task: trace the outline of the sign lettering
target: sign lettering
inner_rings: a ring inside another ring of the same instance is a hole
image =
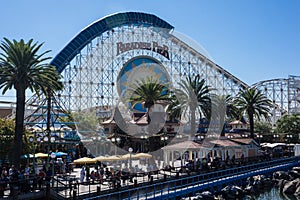
[[[147,43],[149,42],[136,42],[126,43],[118,42],[117,45],[117,55],[118,55],[127,51],[136,49],[140,49],[151,50],[169,59],[169,53],[167,45],[159,46],[157,42]]]

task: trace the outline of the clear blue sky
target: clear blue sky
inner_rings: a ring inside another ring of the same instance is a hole
[[[286,78],[290,75],[300,75],[300,1],[294,0],[245,0],[241,1],[235,0],[211,0],[207,1],[197,0],[184,1],[166,0],[161,1],[157,0],[140,1],[118,0],[50,0],[46,1],[36,0],[1,0],[0,5],[1,9],[0,16],[0,34],[1,40],[5,37],[12,39],[33,39],[40,42],[44,42],[44,50],[53,50],[49,55],[53,57],[74,37],[84,28],[95,21],[109,14],[126,11],[136,11],[154,14],[172,24],[177,31],[190,37],[204,47],[216,63],[243,81],[250,85],[259,81],[277,78]],[[0,100],[5,100],[1,94]]]

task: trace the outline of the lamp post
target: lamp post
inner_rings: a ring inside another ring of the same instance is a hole
[[[35,176],[36,172],[35,165],[35,160],[36,146],[36,134],[34,131],[34,137],[31,136],[29,139],[30,143],[33,143],[34,147],[33,158],[33,172]]]
[[[278,137],[279,139],[279,135],[278,134],[274,134],[273,136],[274,140],[275,143]]]
[[[52,164],[52,174],[53,178],[54,176],[55,171],[54,173],[54,167],[56,155],[53,151],[51,154]],[[52,188],[54,185],[54,181],[52,181]]]
[[[114,144],[114,149],[115,153],[113,154],[117,155],[117,145],[120,143],[121,139],[122,138],[116,137],[118,138],[113,137],[112,139],[111,137],[111,140]]]
[[[292,140],[293,135],[287,134],[289,135],[286,135],[288,141],[290,144],[291,138]]]
[[[48,147],[47,145],[47,155],[48,153],[47,162],[47,170],[49,170],[50,162],[50,155],[49,157],[50,149],[50,144],[55,142],[55,137],[51,137],[50,134],[50,132],[48,132],[48,133],[43,139],[43,141],[47,143]]]
[[[204,136],[202,135],[198,135],[197,138],[198,141],[202,141],[204,138]]]
[[[290,144],[291,140],[293,136],[294,135],[289,134],[287,136],[286,134],[287,142]],[[292,150],[290,145],[287,145],[288,147],[288,151],[290,156],[292,154]]]
[[[233,135],[229,135],[228,134],[227,138],[231,139],[235,137]]]
[[[95,136],[97,137],[93,137],[92,140],[93,140],[96,147],[95,150],[95,155],[99,155],[99,148],[98,147],[100,142],[101,145],[102,139],[100,136]],[[100,147],[100,151],[101,153],[101,149]]]
[[[261,140],[263,137],[263,135],[258,134],[257,137],[259,141],[259,146],[261,142]]]
[[[180,134],[178,134],[177,133],[176,138],[181,139],[184,137]]]
[[[130,172],[131,171],[132,165],[132,155],[131,155],[133,151],[133,148],[130,147],[128,150],[130,154],[129,168]]]
[[[56,141],[55,137],[51,137],[50,139],[51,143],[54,143],[55,144],[54,149],[55,151],[56,147],[55,141]]]
[[[166,144],[167,139],[168,141],[168,136],[162,136],[161,139],[162,143],[163,141],[163,146],[167,145]]]
[[[148,138],[148,136],[144,135],[143,135],[140,137],[142,141],[141,142],[141,152],[144,152],[145,150],[144,140],[147,140]]]
[[[48,133],[43,139],[43,141],[47,143],[47,154],[48,154],[47,158],[46,169],[49,170],[50,156],[49,158],[50,144],[50,140],[49,136],[50,138],[50,133]]]

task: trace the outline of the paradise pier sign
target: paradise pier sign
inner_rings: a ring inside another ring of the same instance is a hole
[[[137,49],[142,49],[151,50],[159,54],[160,54],[165,57],[169,60],[169,49],[166,45],[160,46],[159,46],[157,42],[151,42],[153,43],[145,42],[132,42],[128,43],[118,42],[117,45],[117,55],[118,55],[127,51]]]

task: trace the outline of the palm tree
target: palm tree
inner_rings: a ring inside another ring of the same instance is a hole
[[[62,89],[62,83],[59,81],[61,77],[59,73],[56,71],[55,67],[44,63],[49,57],[44,58],[44,55],[50,51],[47,51],[41,54],[37,54],[43,44],[33,43],[33,39],[30,39],[26,44],[22,38],[19,42],[15,40],[11,41],[4,37],[4,41],[1,43],[0,48],[3,51],[0,55],[0,89],[2,89],[2,95],[13,88],[16,90],[16,111],[14,143],[14,153],[13,164],[19,169],[22,146],[22,138],[24,134],[24,118],[26,94],[26,89],[29,89],[38,95],[43,94],[47,95],[47,92]]]
[[[215,113],[212,117],[217,119],[210,121],[216,121],[217,124],[217,122],[223,127],[219,127],[223,129],[221,129],[221,136],[225,136],[225,122],[226,118],[237,118],[238,116],[238,112],[237,108],[234,103],[234,100],[231,95],[213,95],[212,98],[212,108],[214,113]]]
[[[180,103],[178,99],[173,91],[171,91],[170,94],[170,99],[169,104],[167,108],[167,112],[169,113],[169,118],[170,120],[179,119],[181,118],[182,110],[181,105],[180,107]]]
[[[250,128],[250,137],[254,139],[254,117],[257,117],[259,121],[262,115],[265,119],[269,120],[270,108],[272,105],[271,101],[263,94],[262,95],[261,91],[254,87],[251,87],[240,91],[236,100],[236,105],[242,114],[247,116],[249,120]]]
[[[202,113],[205,117],[209,118],[210,114],[211,101],[209,93],[211,89],[205,84],[205,80],[200,78],[200,75],[198,75],[193,78],[189,76],[186,79],[179,83],[180,89],[176,89],[175,92],[177,98],[180,103],[179,106],[181,107],[182,111],[186,111],[189,110],[190,112],[190,118],[191,134],[195,134],[196,128],[196,112],[198,109],[200,116],[201,119],[202,117]]]
[[[132,104],[132,108],[136,106],[138,103],[142,103],[147,110],[148,122],[149,124],[151,119],[150,120],[149,113],[150,109],[154,104],[159,102],[162,103],[168,103],[170,99],[169,91],[168,91],[166,86],[164,84],[160,83],[159,84],[159,80],[156,80],[151,77],[147,77],[147,78],[139,80],[133,84],[129,90],[132,92],[129,92],[131,96],[129,98],[130,103]]]

